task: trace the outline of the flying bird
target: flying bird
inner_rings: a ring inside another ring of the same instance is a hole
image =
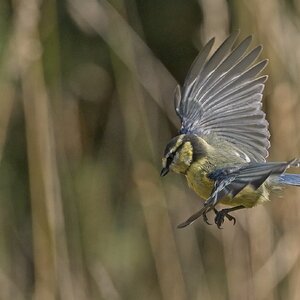
[[[220,229],[226,218],[235,224],[236,220],[230,213],[234,211],[255,206],[269,200],[270,192],[275,188],[287,185],[300,186],[300,175],[286,173],[287,168],[300,166],[300,159],[292,159],[287,162],[266,162],[270,145],[268,123],[261,108],[264,85],[268,77],[260,74],[267,64],[268,60],[256,61],[262,50],[262,45],[248,51],[252,37],[247,37],[237,47],[232,48],[239,33],[235,32],[228,37],[210,57],[209,54],[214,43],[214,38],[208,42],[193,63],[182,87],[177,86],[175,94],[175,110],[181,122],[181,127],[178,135],[171,139],[166,146],[162,162],[161,176],[165,176],[170,170],[185,175],[189,186],[204,200],[203,207],[184,222],[178,225],[178,228],[186,227],[202,216],[205,222],[209,224],[207,214],[210,210],[215,213],[215,223]],[[216,209],[218,204],[223,204],[229,207],[220,210]]]

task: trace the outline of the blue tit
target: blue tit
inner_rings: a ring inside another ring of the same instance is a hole
[[[238,34],[233,32],[209,58],[209,54],[214,43],[214,38],[208,42],[195,60],[186,78],[183,87],[178,86],[175,95],[175,110],[181,121],[181,127],[178,135],[170,140],[165,149],[162,165],[161,176],[166,175],[170,170],[182,174],[186,177],[189,186],[204,200],[204,204],[199,211],[177,227],[182,228],[188,226],[198,218],[202,216],[204,221],[208,223],[207,213],[212,210],[215,214],[214,223],[220,228],[226,218],[235,223],[236,219],[229,213],[233,211],[254,206],[268,201],[270,193],[275,187],[287,185],[300,186],[300,175],[285,173],[288,168],[300,166],[300,160],[294,159],[287,162],[267,162],[270,135],[265,115],[261,108],[262,95],[267,76],[259,75],[267,64],[268,60],[256,61],[262,49],[261,45],[251,50],[247,50],[252,39],[250,35],[236,47],[232,48]],[[215,207],[219,204],[226,204],[227,208],[219,210]]]

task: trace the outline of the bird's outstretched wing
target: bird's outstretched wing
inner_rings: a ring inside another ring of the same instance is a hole
[[[238,166],[219,169],[210,174],[209,177],[215,181],[213,190],[210,197],[205,202],[203,208],[194,214],[184,222],[177,226],[179,228],[183,228],[189,225],[202,215],[204,216],[218,204],[220,200],[227,196],[235,197],[240,192],[247,186],[250,185],[256,190],[271,176],[279,176],[285,172],[287,168],[300,166],[300,160],[295,159],[288,162],[262,163],[251,163]]]
[[[263,162],[268,155],[269,139],[268,123],[265,118],[265,114],[261,109],[262,94],[267,76],[258,76],[267,64],[267,59],[254,64],[262,49],[261,45],[248,52],[247,50],[252,39],[250,35],[232,50],[233,44],[237,37],[238,31],[229,36],[210,58],[207,58],[215,40],[210,40],[205,46],[194,62],[181,89],[178,85],[175,96],[175,109],[182,122],[180,133],[191,133],[203,136],[212,134],[221,137],[235,145],[243,155],[247,155],[250,161]]]

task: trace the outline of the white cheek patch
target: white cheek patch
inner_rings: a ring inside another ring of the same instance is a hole
[[[172,162],[172,164],[175,164],[180,161],[179,153],[177,151]]]
[[[184,162],[186,165],[190,165],[192,161],[192,159],[188,157],[186,157],[184,161]]]
[[[162,167],[165,168],[166,166],[166,159],[164,157],[162,160]]]
[[[192,158],[187,157],[189,156],[181,157],[181,160],[180,157],[180,153],[177,152],[175,155],[174,159],[172,163],[172,164],[176,164],[181,163],[182,165],[182,163],[188,166],[191,164],[192,160]]]

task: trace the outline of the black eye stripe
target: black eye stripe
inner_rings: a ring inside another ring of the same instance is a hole
[[[176,152],[179,152],[184,145],[184,143],[183,143],[177,148]]]
[[[168,157],[167,160],[167,167],[168,165],[169,167],[173,160],[173,156],[172,158],[170,157]]]
[[[170,152],[167,158],[167,166],[171,166],[170,165],[172,162],[177,152],[178,153],[180,151],[184,144],[182,143],[176,150],[175,152]]]
[[[167,166],[168,167],[169,167],[173,160],[175,155],[175,153],[170,153],[167,158],[167,164],[166,162]]]

